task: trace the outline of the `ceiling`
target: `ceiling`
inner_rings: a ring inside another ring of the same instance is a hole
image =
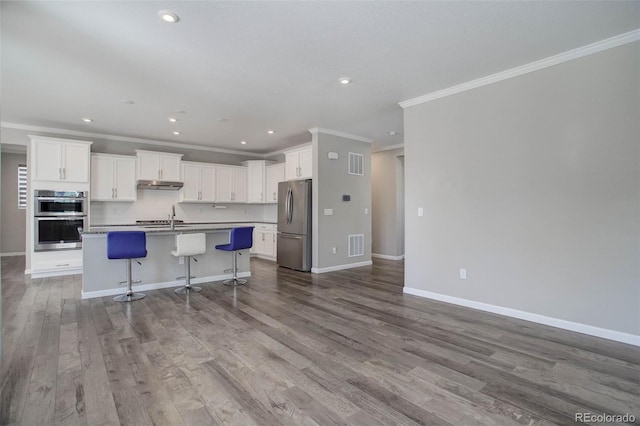
[[[154,1],[62,2],[2,1],[1,6],[1,122],[181,143],[265,154],[311,140],[308,128],[320,127],[372,138],[375,150],[403,142],[403,117],[399,102],[582,46],[638,28],[640,20],[640,2],[381,2],[158,2]],[[168,9],[181,17],[176,24],[163,23],[157,12]],[[340,85],[340,77],[348,77],[352,84]],[[95,120],[89,124],[82,121],[83,116]]]

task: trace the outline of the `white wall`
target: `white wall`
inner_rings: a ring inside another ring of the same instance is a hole
[[[629,335],[640,335],[640,83],[640,44],[636,42],[504,81],[405,109],[406,217],[406,260],[405,292],[408,288],[526,312],[601,329]],[[459,280],[459,268],[467,268],[468,280]],[[417,207],[424,207],[424,217],[417,217]]]
[[[389,150],[372,153],[372,253],[385,256],[398,257],[404,254],[404,166],[403,162],[404,148]]]

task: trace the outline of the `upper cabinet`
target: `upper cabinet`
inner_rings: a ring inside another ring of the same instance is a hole
[[[216,178],[216,167],[212,164],[192,162],[182,162],[182,181],[184,185],[181,191],[180,202],[215,202]]]
[[[305,146],[305,147],[285,152],[285,179],[290,180],[307,179],[312,177],[312,146]]]
[[[247,202],[252,203],[265,203],[265,171],[266,165],[264,160],[252,160],[243,162],[247,168],[248,183],[247,188]]]
[[[266,192],[265,203],[278,203],[278,183],[285,181],[285,163],[280,163],[266,166]]]
[[[181,175],[181,162],[182,154],[165,153],[152,151],[136,150],[137,156],[137,180],[144,180],[180,181]]]
[[[216,168],[216,202],[247,202],[247,168],[238,166],[228,166],[218,165]]]
[[[92,201],[126,201],[131,202],[137,200],[136,179],[136,157],[128,156],[101,154],[95,153],[91,155],[91,188],[90,195]]]
[[[88,184],[90,177],[90,146],[92,142],[60,139],[36,136],[31,136],[31,148],[32,180],[39,181],[81,183]]]

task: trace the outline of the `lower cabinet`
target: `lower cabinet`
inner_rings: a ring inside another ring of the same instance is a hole
[[[276,230],[277,226],[273,224],[261,224],[259,223],[255,225],[253,236],[253,245],[250,253],[258,256],[259,257],[275,260],[277,251],[277,232]]]

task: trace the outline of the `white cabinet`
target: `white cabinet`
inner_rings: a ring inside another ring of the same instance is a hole
[[[277,251],[277,240],[276,225],[270,224],[266,224],[256,223],[253,234],[253,245],[251,253],[256,254],[257,256],[271,259],[275,259]]]
[[[307,179],[312,177],[312,169],[313,165],[312,156],[312,146],[306,146],[306,147],[285,152],[285,179],[288,180]]]
[[[31,153],[32,159],[31,163],[33,168],[32,175],[32,179],[38,181],[68,182],[89,183],[90,177],[90,148],[91,142],[81,141],[73,141],[61,139],[42,137],[31,137],[32,149]]]
[[[220,202],[247,202],[247,171],[246,167],[216,165],[216,197],[215,201]]]
[[[182,179],[184,185],[181,191],[180,202],[215,202],[215,197],[216,167],[210,164],[193,162],[182,162]]]
[[[280,163],[278,164],[270,165],[266,166],[266,192],[265,203],[278,203],[278,183],[285,181],[285,163]]]
[[[264,160],[249,161],[243,162],[247,167],[248,184],[247,189],[247,202],[252,203],[265,203],[265,172],[266,165]]]
[[[136,150],[137,158],[137,180],[144,180],[180,181],[181,172],[180,162],[182,154],[165,153],[152,151]]]
[[[137,197],[136,182],[136,158],[131,156],[127,156],[103,154],[91,154],[91,187],[90,196],[92,201],[136,201]]]

